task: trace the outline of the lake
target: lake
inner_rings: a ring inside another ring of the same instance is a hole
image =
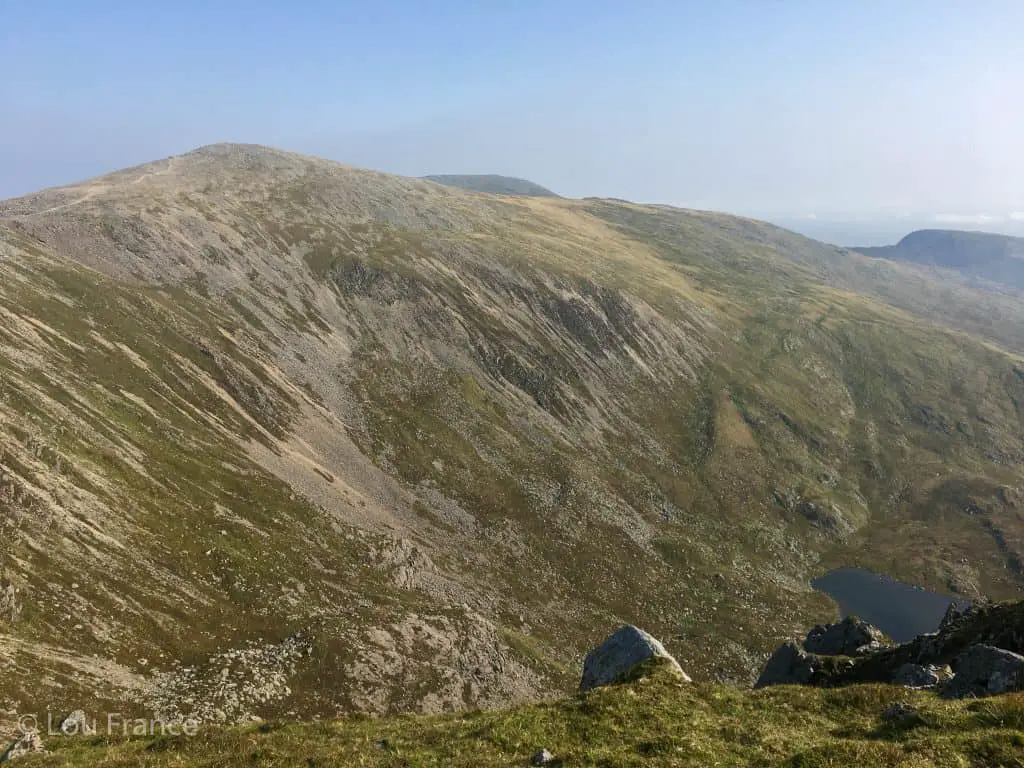
[[[926,590],[911,584],[855,567],[843,567],[831,571],[811,582],[812,587],[828,595],[838,606],[843,617],[854,615],[878,627],[897,643],[907,642],[920,634],[935,631],[950,603],[955,601],[953,597]],[[956,600],[965,606],[969,601]]]

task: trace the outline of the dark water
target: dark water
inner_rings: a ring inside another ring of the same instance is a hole
[[[831,571],[811,582],[814,588],[827,594],[838,604],[843,617],[854,615],[877,626],[896,642],[906,642],[923,633],[935,631],[950,603],[954,601],[952,597],[922,589],[913,585],[856,567],[845,567]]]

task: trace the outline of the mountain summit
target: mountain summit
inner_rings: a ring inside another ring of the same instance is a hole
[[[832,618],[834,607],[808,583],[828,567],[852,562],[938,590],[1007,597],[1023,586],[1021,521],[1024,318],[1016,301],[916,267],[863,257],[747,218],[606,200],[485,195],[252,145],[218,145],[0,204],[0,524],[1,698],[21,705],[75,711],[85,700],[162,715],[234,722],[252,717],[452,709],[509,703],[575,687],[579,657],[617,623],[649,628],[695,680],[752,683],[768,652],[806,626]]]

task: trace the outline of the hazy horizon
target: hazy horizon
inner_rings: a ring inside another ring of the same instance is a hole
[[[782,222],[801,231],[864,233],[871,241],[912,221],[938,227],[1024,233],[1024,104],[1015,98],[1024,68],[1015,32],[1024,20],[1024,6],[1014,2],[862,4],[727,2],[717,4],[646,2],[625,8],[612,3],[554,2],[481,9],[469,3],[442,2],[427,9],[410,1],[375,4],[308,2],[295,10],[269,3],[193,2],[155,8],[108,0],[77,9],[22,4],[1,9],[2,37],[0,99],[6,119],[0,127],[0,198],[10,197],[227,140],[261,143],[403,175],[494,173],[526,178],[570,197],[603,196],[732,212]]]

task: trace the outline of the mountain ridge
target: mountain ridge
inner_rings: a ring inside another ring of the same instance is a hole
[[[696,679],[751,683],[766,654],[802,626],[830,618],[835,607],[808,586],[811,577],[836,564],[861,564],[939,590],[1007,597],[1021,587],[1020,469],[1024,437],[1015,403],[1024,398],[1021,310],[1014,303],[909,265],[884,263],[745,218],[612,201],[482,195],[251,145],[217,146],[0,204],[1,493],[12,511],[0,562],[6,601],[0,656],[20,674],[5,678],[0,693],[6,701],[38,701],[40,678],[59,682],[49,704],[73,706],[86,698],[176,713],[201,689],[225,718],[449,709],[506,704],[565,690],[579,655],[616,620],[650,627]],[[255,679],[280,681],[265,698]]]

